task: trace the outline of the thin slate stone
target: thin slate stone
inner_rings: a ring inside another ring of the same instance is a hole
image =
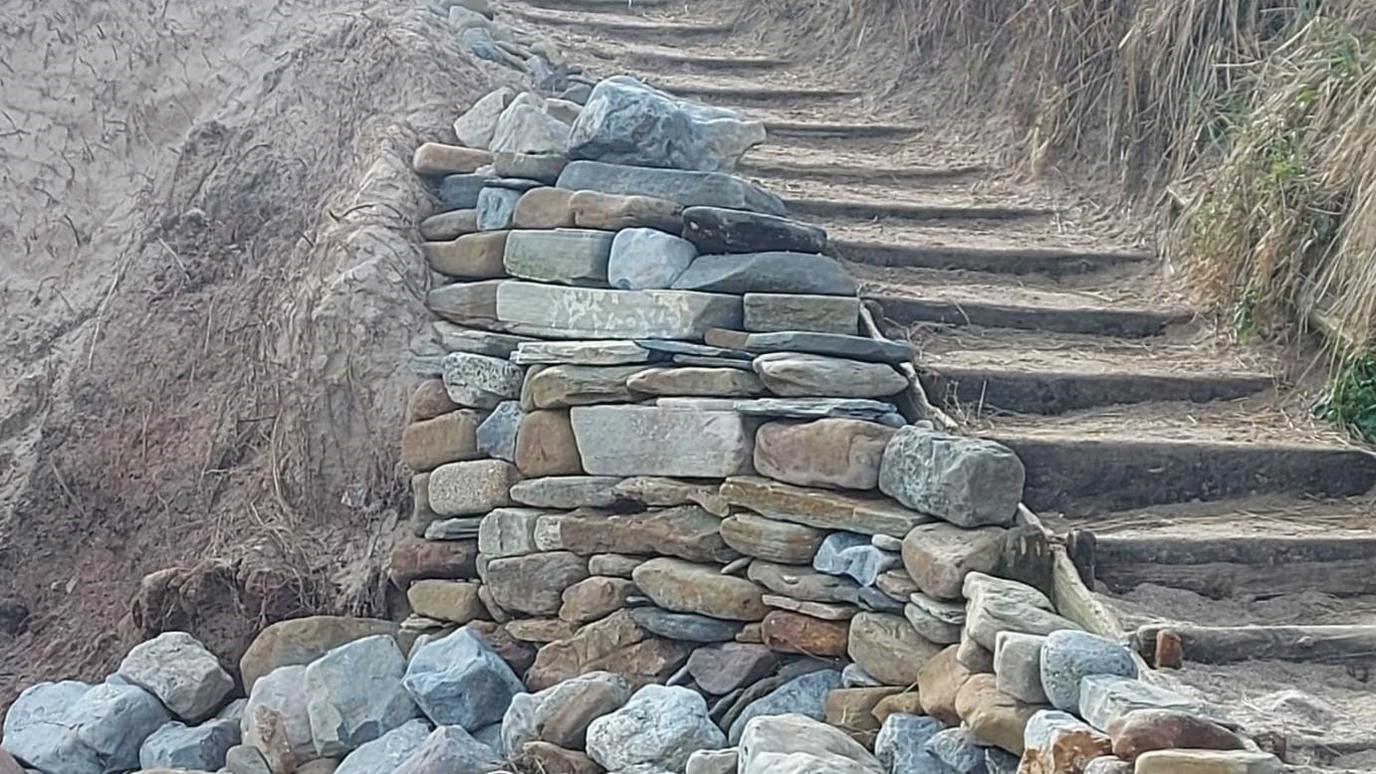
[[[781,216],[786,214],[786,207],[778,197],[747,181],[729,174],[639,167],[581,160],[569,164],[558,178],[558,187],[574,190],[589,190],[613,194],[648,196],[677,202],[685,206],[713,206],[757,211]]]
[[[673,612],[656,607],[637,607],[630,611],[631,618],[637,624],[651,633],[671,640],[691,642],[725,642],[733,640],[742,627],[741,622],[729,621],[698,614]]]
[[[746,253],[768,250],[776,250],[806,253],[824,253],[827,245],[827,234],[824,229],[784,218],[739,210],[713,207],[688,207],[683,212],[684,226],[683,237],[694,243],[703,253]]]
[[[674,289],[732,293],[777,293],[855,296],[858,289],[854,280],[835,259],[823,255],[778,251],[754,253],[698,256],[673,283]]]
[[[875,420],[896,412],[897,407],[889,403],[866,399],[792,398],[759,398],[734,401],[733,410],[746,415],[804,419],[816,419],[833,417]]]
[[[791,331],[760,333],[748,333],[726,330],[713,330],[708,333],[707,344],[728,347],[754,353],[799,352],[868,361],[895,364],[911,362],[915,351],[911,343],[872,339],[866,337],[813,332]]]

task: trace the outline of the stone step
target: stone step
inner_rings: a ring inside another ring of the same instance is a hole
[[[768,132],[776,138],[823,139],[840,139],[845,140],[902,137],[913,136],[921,131],[918,126],[896,123],[874,122],[845,122],[811,121],[783,118],[765,118],[764,124]]]
[[[1037,274],[1052,278],[1089,273],[1153,259],[1153,254],[1142,251],[1127,251],[1069,247],[1031,247],[1012,245],[985,246],[935,243],[916,243],[893,237],[882,239],[849,237],[844,227],[833,227],[830,243],[837,256],[853,262],[875,266],[906,267],[1019,275]],[[964,211],[977,213],[980,208],[975,206]]]
[[[1019,205],[983,204],[952,204],[933,202],[860,199],[793,197],[783,196],[783,201],[793,215],[834,218],[872,219],[877,218],[902,218],[920,220],[948,220],[952,219],[1003,220],[1045,216],[1055,212],[1051,208]]]
[[[1273,376],[1259,371],[1219,371],[1219,363],[1203,358],[1173,358],[1147,348],[1130,354],[1103,352],[1088,348],[1077,351],[1057,349],[991,348],[922,353],[923,384],[934,399],[952,400],[967,407],[1031,414],[1057,414],[1100,406],[1158,401],[1205,402],[1236,399],[1265,390],[1274,384]]]
[[[896,285],[868,286],[861,291],[864,296],[881,304],[885,319],[900,325],[935,324],[950,326],[974,326],[1136,338],[1160,335],[1169,326],[1190,321],[1194,314],[1186,308],[1160,307],[1098,300],[1085,294],[1009,285],[971,283],[954,276],[948,284]]]
[[[747,55],[738,56],[705,54],[659,47],[644,47],[629,50],[626,54],[626,60],[633,64],[652,67],[668,65],[677,68],[695,68],[714,71],[753,70],[770,70],[789,66],[794,63],[790,59],[775,57]]]
[[[871,164],[823,161],[808,162],[777,158],[754,158],[749,154],[738,166],[738,172],[760,177],[810,180],[830,182],[899,182],[948,181],[969,178],[987,172],[989,168],[982,164],[970,164],[943,166],[901,165],[878,162]]]
[[[586,12],[536,8],[516,8],[510,9],[511,14],[526,21],[553,26],[566,27],[592,33],[620,33],[644,36],[666,36],[676,39],[684,37],[724,34],[733,30],[733,24],[721,22],[685,22],[598,12]]]
[[[1186,405],[1166,403],[1092,411],[1055,417],[1020,415],[991,419],[977,434],[1003,442],[1019,455],[1028,470],[1024,500],[1031,509],[1086,517],[1147,506],[1271,494],[1317,497],[1346,497],[1364,494],[1376,484],[1376,455],[1313,428],[1313,440],[1295,441],[1305,436],[1285,424],[1285,417],[1259,409],[1249,413],[1230,404]]]
[[[656,87],[682,98],[704,101],[731,103],[731,107],[755,106],[792,100],[813,102],[825,100],[854,98],[861,93],[852,90],[826,87],[782,86],[754,83],[721,83],[678,81],[666,79],[654,79],[653,83]]]
[[[667,8],[675,6],[677,0],[523,0],[526,4],[542,8],[576,11],[601,12],[620,12],[633,13],[638,11]]]

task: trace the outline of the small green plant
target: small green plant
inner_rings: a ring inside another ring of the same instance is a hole
[[[1233,305],[1231,317],[1233,331],[1238,340],[1244,342],[1254,341],[1260,337],[1262,332],[1256,318],[1257,296],[1256,290],[1250,288],[1243,292]]]
[[[1323,395],[1315,407],[1315,412],[1320,417],[1338,424],[1350,432],[1369,442],[1376,442],[1376,356],[1364,355],[1345,360],[1335,371]]]

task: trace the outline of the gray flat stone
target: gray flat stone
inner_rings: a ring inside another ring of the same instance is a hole
[[[900,429],[886,448],[880,466],[879,489],[907,506],[966,528],[1010,525],[1014,521],[1022,495],[1025,476],[1024,466],[1015,453],[1003,445],[988,440],[949,435],[913,426]]]
[[[669,289],[699,253],[692,243],[673,235],[649,228],[631,228],[618,231],[613,240],[608,266],[608,283],[614,288],[630,290],[653,289]]]
[[[858,289],[855,282],[837,260],[823,255],[773,251],[767,252],[721,255],[699,255],[672,285],[677,289],[741,294],[748,293],[780,293],[855,296]]]
[[[859,322],[860,301],[858,297],[798,294],[746,293],[743,297],[743,328],[751,332],[779,332],[798,331],[856,335]]]
[[[620,477],[598,476],[565,476],[530,479],[522,481],[512,486],[510,492],[512,499],[524,505],[541,508],[575,509],[585,507],[601,508],[609,507],[619,500],[613,489],[624,480]]]
[[[778,197],[740,178],[723,173],[675,170],[613,164],[593,161],[576,161],[569,164],[559,177],[558,187],[574,190],[589,190],[613,194],[646,196],[673,201],[686,206],[710,206],[757,211],[777,215],[786,215],[786,207]]]
[[[778,352],[761,355],[753,361],[753,368],[766,387],[777,396],[796,397],[877,398],[891,396],[901,392],[909,386],[909,380],[888,364],[801,353]]]
[[[511,462],[515,462],[516,436],[525,413],[521,408],[519,401],[511,400],[499,403],[479,426],[476,432],[476,441],[478,450],[490,457]]]
[[[481,192],[488,183],[493,179],[491,175],[474,173],[447,175],[443,177],[438,188],[438,195],[442,205],[447,210],[464,210],[477,208]]]
[[[699,357],[740,360],[748,363],[755,357],[752,353],[711,346],[699,343],[670,340],[643,339],[635,342],[644,348],[663,355],[687,355]]]
[[[717,327],[738,325],[741,318],[740,299],[732,295],[664,290],[629,291],[555,286],[524,282],[506,281],[497,289],[495,309],[497,317],[512,332],[562,339],[639,339],[644,338],[701,340],[707,330]]]
[[[472,539],[480,534],[480,525],[483,517],[472,516],[441,519],[431,522],[425,529],[424,536],[426,540],[435,541],[455,541]]]
[[[494,179],[488,186],[505,189],[523,193],[531,189],[548,186],[539,180],[524,178],[517,176],[505,176]]]
[[[541,364],[612,365],[639,364],[649,362],[653,356],[650,351],[629,340],[608,340],[604,341],[569,342],[544,341],[523,343],[511,357],[512,362],[523,365]]]
[[[743,253],[773,250],[820,254],[826,252],[827,234],[824,229],[785,218],[733,209],[713,207],[689,207],[684,210],[684,237],[696,244],[701,251],[708,254]]]
[[[450,322],[465,326],[489,327],[497,323],[497,294],[499,287],[508,280],[487,280],[485,281],[449,284],[430,290],[426,298],[427,307],[436,314]]]
[[[482,517],[478,535],[478,550],[484,557],[495,558],[528,554],[537,551],[535,540],[535,530],[538,519],[549,512],[540,508],[499,508]]]
[[[449,352],[462,352],[489,356],[501,359],[508,359],[518,348],[521,343],[535,341],[531,338],[466,328],[444,320],[434,322],[432,327],[439,339],[441,347]],[[495,284],[493,290],[494,316],[495,314]]]
[[[890,415],[897,411],[897,407],[890,403],[866,399],[799,398],[759,398],[747,400],[738,400],[733,403],[733,410],[746,415],[801,419],[842,418],[873,420]]]
[[[607,266],[614,235],[604,231],[580,229],[556,229],[552,230],[515,230],[508,234],[504,261],[507,272],[513,276],[536,281],[572,285],[605,286],[607,282]]]
[[[487,356],[461,352],[454,352],[445,356],[443,362],[443,377],[446,390],[452,400],[458,405],[471,408],[490,409],[504,401],[518,398],[524,378],[524,370],[508,361]]]
[[[906,342],[871,339],[867,337],[800,331],[790,331],[763,333],[749,333],[723,330],[713,332],[709,344],[761,354],[775,352],[800,352],[866,361],[896,364],[911,362],[914,352],[912,345]]]
[[[585,471],[594,475],[637,476],[665,476],[691,478],[721,478],[750,470],[753,453],[754,427],[736,412],[685,409],[633,405],[601,406],[578,406],[571,409],[572,426]]]
[[[654,635],[677,641],[707,643],[732,641],[741,629],[742,623],[724,620],[698,614],[674,612],[655,607],[637,607],[630,610],[630,616],[637,624]]]
[[[490,185],[480,192],[476,206],[476,222],[480,231],[496,231],[511,228],[516,203],[521,195],[521,191]]]

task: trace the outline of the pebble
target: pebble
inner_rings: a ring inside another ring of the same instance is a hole
[[[901,537],[917,526],[928,521],[928,517],[879,499],[823,490],[804,488],[754,476],[732,476],[721,485],[721,494],[730,504],[751,510],[763,516],[825,530],[845,530],[867,534],[887,534]]]
[[[1088,723],[1101,731],[1108,731],[1117,719],[1135,710],[1150,709],[1167,709],[1193,714],[1204,714],[1202,708],[1196,703],[1172,691],[1131,678],[1113,675],[1087,675],[1080,680],[1079,713]]]
[[[475,630],[465,627],[446,636],[426,643],[415,650],[406,669],[403,684],[428,718],[438,725],[459,725],[470,732],[501,720],[513,696],[524,689],[521,682],[512,670]]]
[[[492,178],[489,174],[478,172],[470,174],[452,174],[442,177],[436,193],[444,210],[476,210],[480,193]]]
[[[465,352],[494,357],[500,359],[508,359],[521,343],[531,341],[525,337],[465,328],[443,320],[433,322],[433,330],[439,338],[444,349],[451,352]],[[462,289],[464,285],[453,286]]]
[[[920,635],[936,644],[947,645],[959,643],[965,617],[964,605],[957,603],[942,602],[916,591],[909,597],[912,601],[904,607],[904,616]]]
[[[431,241],[451,241],[463,236],[478,232],[476,209],[463,209],[439,213],[426,218],[421,223],[419,227],[422,238]]]
[[[637,373],[627,380],[627,386],[633,392],[646,395],[671,396],[739,397],[747,397],[765,392],[759,379],[752,372],[731,368],[687,367],[683,368],[655,368]]]
[[[814,618],[830,621],[847,621],[859,611],[852,605],[793,599],[787,596],[766,594],[762,599],[768,607],[799,613]]]
[[[468,541],[478,536],[480,531],[481,517],[471,516],[435,520],[426,527],[423,536],[427,541]]]
[[[633,620],[631,610],[622,610],[582,627],[570,638],[545,645],[537,653],[534,664],[526,673],[526,681],[531,690],[541,690],[588,671],[605,670],[622,675],[635,687],[651,682],[663,682],[687,660],[691,648],[689,644],[655,637]]]
[[[648,561],[636,568],[632,577],[638,587],[659,606],[672,611],[694,613],[727,620],[756,621],[763,619],[767,611],[761,599],[763,590],[751,581],[719,573],[716,566],[690,563],[679,559],[660,557]]]
[[[532,103],[523,102],[523,98],[531,96],[524,94],[514,100],[501,114],[494,129],[488,148],[495,153],[508,152],[531,154],[561,154],[566,151],[569,137],[569,125],[544,112],[543,102],[536,97]]]
[[[882,699],[899,692],[900,688],[889,686],[878,686],[874,687],[845,687],[833,690],[827,694],[824,705],[826,723],[852,733],[877,733],[880,729],[880,723],[872,714],[874,708]]]
[[[494,559],[487,563],[484,586],[501,608],[533,616],[555,616],[562,605],[562,594],[565,589],[589,576],[586,559],[565,551],[553,551]]]
[[[649,228],[631,228],[618,231],[613,240],[607,270],[608,282],[612,287],[626,290],[659,289],[670,289],[674,282],[689,266],[697,255],[697,249],[692,243],[673,235]]]
[[[540,477],[583,474],[581,460],[567,410],[550,411],[542,410],[527,413],[518,430],[515,459],[514,464],[524,477]]]
[[[546,550],[557,549],[567,550],[582,555],[605,553],[670,556],[696,562],[725,563],[737,559],[739,555],[724,543],[719,532],[721,520],[698,505],[681,505],[663,509],[655,509],[640,513],[617,513],[611,514],[578,512],[560,515],[550,515],[540,520],[536,530],[537,543],[543,538],[551,543]]]
[[[511,357],[513,362],[523,365],[543,364],[549,365],[611,366],[643,364],[651,359],[651,352],[632,341],[541,341],[522,343]]]
[[[958,646],[949,646],[930,659],[918,670],[917,681],[921,702],[927,713],[948,725],[958,725],[961,720],[956,708],[956,701],[960,690],[972,676],[971,672],[957,661]]]
[[[886,448],[880,467],[879,489],[907,506],[965,528],[1012,525],[1022,498],[1025,475],[1023,464],[1013,452],[1003,445],[988,440],[948,435],[911,425],[899,430]]]
[[[408,424],[402,433],[402,461],[410,469],[417,472],[427,472],[442,464],[451,462],[475,459],[480,455],[477,438],[477,431],[485,416],[481,412],[463,409],[433,418]]]
[[[1028,764],[1026,774],[1055,774],[1080,770],[1086,761],[1108,755],[1110,746],[1108,737],[1092,728],[1074,716],[1058,710],[1041,710],[1030,717],[1024,730],[1025,758]]]
[[[245,688],[251,692],[257,680],[280,667],[291,665],[306,665],[338,646],[376,634],[397,635],[397,625],[389,621],[370,618],[339,616],[309,616],[274,623],[262,630],[246,650],[239,663],[239,671]]]
[[[495,173],[505,178],[514,178],[529,179],[552,186],[567,163],[567,158],[561,154],[533,154],[506,152],[489,154]]]
[[[975,740],[968,730],[961,728],[948,728],[936,732],[927,739],[924,749],[958,774],[977,774],[984,769],[983,749]]]
[[[559,618],[574,624],[584,624],[601,618],[617,610],[627,606],[627,600],[638,591],[632,582],[623,578],[594,576],[578,582],[565,589],[562,595],[563,601],[559,611]]]
[[[824,724],[814,719],[795,714],[760,717],[751,722],[741,735],[739,771],[743,774],[877,774],[883,770],[881,764],[864,747],[841,730]]]
[[[780,251],[722,255],[699,255],[673,283],[675,289],[738,294],[753,293],[809,294],[840,296],[856,296],[858,288],[855,281],[835,259],[821,255]]]
[[[407,590],[407,599],[416,614],[461,625],[485,616],[486,611],[478,595],[478,584],[437,579],[416,580]]]
[[[428,142],[420,145],[413,154],[412,166],[415,172],[422,175],[438,175],[471,173],[493,161],[492,154],[479,149]]]
[[[1184,750],[1164,750],[1145,753],[1136,760],[1135,774],[1280,774],[1284,768],[1276,757],[1267,753],[1238,751]]]
[[[222,667],[217,657],[191,635],[184,632],[166,632],[132,648],[120,664],[115,674],[153,694],[177,717],[193,723],[211,717],[234,689],[234,680]]]
[[[253,684],[241,725],[243,744],[257,750],[273,771],[290,771],[302,763],[317,757],[307,705],[308,700],[305,688],[306,666],[294,664],[280,667],[260,677]]]
[[[737,774],[738,768],[738,751],[735,747],[722,750],[699,750],[690,755],[685,770],[685,774]]]
[[[628,556],[617,554],[596,554],[588,558],[589,569],[592,574],[629,579],[636,567],[643,563],[646,559],[642,557]]]
[[[429,291],[426,296],[426,307],[446,321],[466,326],[494,327],[497,320],[497,291],[509,280],[485,280],[487,281],[457,283],[440,286]]]
[[[1137,678],[1138,670],[1130,652],[1111,640],[1081,631],[1060,631],[1049,634],[1040,652],[1040,678],[1049,703],[1061,710],[1079,714],[1080,682],[1087,675],[1115,675],[1128,678]]]

